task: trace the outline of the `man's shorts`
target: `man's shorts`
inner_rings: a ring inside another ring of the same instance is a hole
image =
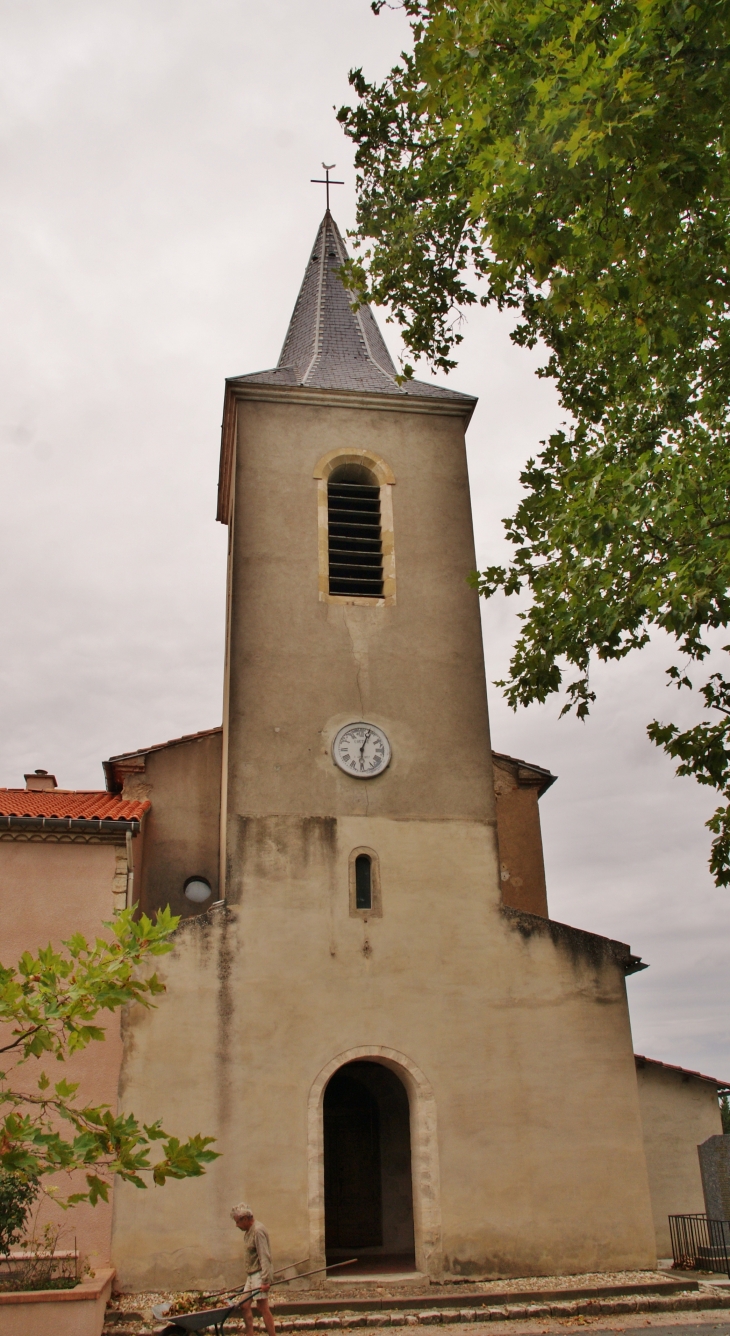
[[[242,1300],[245,1301],[247,1296],[253,1292],[260,1291],[262,1283],[262,1272],[258,1271],[248,1275],[242,1294]],[[256,1294],[256,1300],[260,1297],[266,1297],[266,1295]]]

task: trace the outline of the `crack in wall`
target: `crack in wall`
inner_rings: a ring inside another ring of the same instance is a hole
[[[218,991],[217,998],[217,1030],[216,1063],[217,1094],[220,1124],[223,1128],[228,1121],[232,1094],[230,1084],[231,1032],[234,1010],[234,1001],[231,983],[231,975],[233,960],[233,952],[229,937],[229,928],[231,924],[230,911],[225,909],[220,921],[219,932],[217,968]]]
[[[345,625],[349,635],[352,649],[353,658],[356,665],[356,683],[359,700],[361,717],[365,717],[365,699],[369,694],[369,663],[368,626],[363,624],[363,619],[358,615],[359,609],[346,605],[343,611]]]
[[[360,718],[364,720],[369,702],[370,687],[369,664],[369,638],[371,627],[369,616],[363,617],[362,612],[369,614],[370,609],[364,610],[346,604],[343,610],[344,623],[350,638],[353,658],[356,666],[355,678],[360,710]],[[369,796],[367,785],[365,785],[365,815],[369,815]]]

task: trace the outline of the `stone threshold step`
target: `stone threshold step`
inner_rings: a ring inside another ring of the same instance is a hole
[[[385,1312],[347,1312],[340,1316],[323,1314],[290,1320],[276,1318],[277,1330],[283,1333],[367,1327],[446,1324],[606,1315],[684,1311],[699,1312],[730,1308],[730,1294],[700,1292],[696,1282],[689,1282],[695,1287],[690,1293],[688,1284],[673,1293],[639,1293],[627,1294],[627,1287],[605,1287],[599,1298],[594,1289],[586,1291],[591,1297],[579,1299],[565,1299],[566,1290],[551,1292],[564,1297],[551,1303],[528,1301],[528,1295],[511,1292],[508,1303],[498,1305],[492,1302],[494,1296],[466,1296],[468,1300],[481,1300],[482,1307],[472,1303],[464,1307],[431,1307],[405,1312],[401,1309]],[[160,1332],[167,1329],[165,1324],[151,1328],[141,1325],[144,1321],[142,1314],[128,1312],[124,1314],[109,1314],[104,1327],[105,1336],[144,1336],[153,1331]],[[243,1322],[232,1318],[226,1325],[227,1333],[244,1332]],[[260,1321],[255,1320],[256,1329],[263,1327]],[[619,1290],[613,1297],[607,1292]]]
[[[395,1272],[374,1271],[338,1276],[327,1276],[326,1285],[335,1289],[355,1285],[386,1284],[390,1286],[396,1284],[429,1284],[428,1274],[414,1270]]]

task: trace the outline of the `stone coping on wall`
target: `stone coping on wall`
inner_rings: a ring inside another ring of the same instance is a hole
[[[580,957],[596,965],[612,960],[628,975],[647,968],[647,964],[638,956],[632,953],[630,946],[625,943],[554,921],[525,911],[502,905],[501,914],[527,939],[534,935],[550,936],[556,946],[565,948],[573,957]]]
[[[0,1292],[0,1307],[23,1304],[60,1303],[98,1300],[106,1287],[110,1285],[116,1274],[115,1268],[98,1268],[92,1277],[87,1278],[71,1289],[60,1290],[56,1289],[4,1292]]]

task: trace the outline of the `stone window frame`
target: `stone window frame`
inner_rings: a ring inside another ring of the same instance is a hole
[[[396,588],[392,488],[396,481],[393,471],[383,458],[370,450],[364,448],[359,450],[332,450],[319,459],[312,476],[317,482],[318,526],[318,579],[319,601],[366,606],[393,606],[396,602]],[[329,592],[329,547],[328,480],[335,469],[346,464],[362,465],[374,474],[380,489],[381,538],[383,562],[383,595],[379,596],[333,594]]]
[[[383,917],[382,904],[382,889],[379,856],[375,850],[367,846],[357,846],[350,851],[348,862],[349,901],[349,916],[367,921],[368,918],[379,918]],[[356,860],[358,856],[363,854],[369,856],[371,861],[371,907],[367,909],[358,909],[356,902]]]

